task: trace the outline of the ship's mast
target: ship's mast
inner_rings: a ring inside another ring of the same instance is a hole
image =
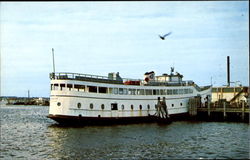
[[[53,63],[53,72],[55,75],[55,66],[54,53],[54,49],[52,47],[52,51]]]

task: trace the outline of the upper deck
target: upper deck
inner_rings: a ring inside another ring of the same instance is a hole
[[[53,80],[71,80],[84,81],[102,83],[115,84],[128,85],[147,86],[193,86],[198,90],[196,91],[201,91],[206,89],[210,87],[211,86],[208,86],[201,88],[192,81],[183,81],[173,82],[158,80],[159,79],[150,80],[148,83],[141,79],[133,79],[117,77],[113,77],[109,75],[109,77],[105,76],[94,75],[86,74],[75,73],[63,72],[57,72],[55,73],[50,73],[50,79]]]

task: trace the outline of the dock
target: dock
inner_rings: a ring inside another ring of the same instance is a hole
[[[206,106],[201,106],[200,103],[199,97],[194,97],[189,100],[189,108],[188,106],[189,111],[189,115],[191,119],[199,120],[216,121],[232,121],[249,122],[249,112],[250,114],[249,104],[248,104],[244,101],[239,102],[235,103],[230,103],[224,99],[224,100],[217,101],[216,103],[212,103],[210,102],[205,105]]]

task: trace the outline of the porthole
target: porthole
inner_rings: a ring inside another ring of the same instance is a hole
[[[148,103],[147,107],[149,111],[150,108],[150,105]]]
[[[182,106],[182,103],[179,104]]]
[[[174,104],[172,104],[172,107],[174,107]]]
[[[78,103],[77,106],[80,110],[81,107],[81,103]]]
[[[139,109],[142,110],[142,105],[139,105]]]
[[[155,105],[155,109],[157,109],[157,105]]]
[[[131,107],[132,111],[134,107],[133,106],[132,104]]]
[[[121,105],[122,110],[124,110],[124,105]]]
[[[101,107],[102,111],[105,107],[104,104],[102,104]]]
[[[90,107],[90,109],[93,109],[93,104],[91,102]]]
[[[61,103],[59,102],[58,101],[57,106],[61,106]]]

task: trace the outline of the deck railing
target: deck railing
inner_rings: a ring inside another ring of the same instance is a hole
[[[55,73],[50,73],[50,79],[66,79],[77,80],[81,80],[92,81],[97,82],[122,84],[127,81],[135,81],[146,82],[142,79],[138,79],[124,78],[115,79],[112,77],[95,75],[87,74],[74,73],[66,72],[57,72]],[[192,81],[190,80],[178,82],[161,81],[157,80],[152,80],[148,83],[142,83],[140,84],[146,85],[150,85],[157,86],[161,85],[170,86],[193,86],[199,91],[203,90],[205,89],[201,88]],[[207,87],[206,88],[207,90]]]

